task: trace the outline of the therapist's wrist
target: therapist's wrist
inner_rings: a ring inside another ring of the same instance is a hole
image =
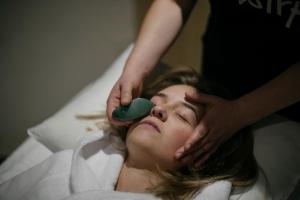
[[[153,68],[153,66],[151,66],[145,62],[140,62],[127,60],[126,64],[123,71],[124,74],[129,74],[133,75],[142,79],[146,78],[151,72]]]
[[[240,123],[241,127],[245,127],[251,125],[256,122],[264,116],[261,110],[258,105],[252,105],[254,104],[250,101],[246,100],[242,97],[241,98],[234,100],[236,106],[239,113],[239,125]]]
[[[238,113],[237,122],[236,124],[238,124],[238,129],[240,129],[252,124],[253,119],[252,119],[248,116],[252,115],[249,113],[249,109],[251,109],[247,104],[240,99],[235,99],[237,100],[233,100],[234,108],[235,106],[236,113]]]

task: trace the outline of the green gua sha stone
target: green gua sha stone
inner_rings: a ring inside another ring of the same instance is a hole
[[[150,100],[142,98],[135,98],[130,104],[125,106],[121,106],[115,109],[112,114],[112,117],[120,121],[129,121],[137,119],[145,116],[150,113],[150,112],[154,105]]]

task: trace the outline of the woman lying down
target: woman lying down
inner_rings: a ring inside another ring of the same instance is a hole
[[[80,144],[73,150],[66,150],[51,155],[48,159],[8,181],[0,185],[0,199],[23,199],[39,199],[43,200],[76,199],[157,199],[199,199],[203,200],[228,199],[232,192],[233,188],[246,188],[250,186],[256,181],[258,170],[253,153],[253,140],[252,133],[247,129],[242,130],[221,146],[204,164],[200,170],[193,167],[193,162],[180,162],[173,158],[174,153],[187,139],[205,112],[205,107],[201,105],[194,105],[185,101],[185,93],[192,94],[200,92],[221,96],[225,99],[229,97],[225,91],[199,78],[196,72],[190,69],[182,69],[170,72],[163,77],[144,89],[142,96],[150,99],[155,105],[147,116],[137,121],[126,129],[122,129],[108,125],[104,130],[95,131],[82,140]]]

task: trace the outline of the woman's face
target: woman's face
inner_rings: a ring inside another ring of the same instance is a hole
[[[204,107],[196,106],[186,101],[185,100],[185,93],[193,94],[197,92],[195,88],[185,85],[173,85],[162,90],[151,99],[155,106],[153,108],[150,114],[130,127],[128,133],[126,140],[126,144],[128,149],[128,162],[132,161],[132,164],[137,165],[137,167],[148,168],[154,168],[157,163],[161,169],[173,169],[181,166],[179,162],[174,159],[174,155],[177,149],[182,146],[193,131],[204,112]]]

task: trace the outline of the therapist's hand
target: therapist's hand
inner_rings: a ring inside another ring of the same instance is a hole
[[[106,111],[108,118],[112,124],[119,126],[126,126],[130,125],[133,121],[127,122],[123,122],[116,120],[112,118],[112,114],[113,110],[121,105],[127,105],[131,102],[133,98],[135,98],[139,96],[142,90],[143,82],[143,77],[141,74],[140,77],[137,73],[133,73],[124,71],[118,80],[113,87],[107,100],[107,106]]]
[[[205,114],[202,118],[192,134],[187,140],[184,145],[177,150],[175,154],[175,158],[183,161],[181,162],[189,162],[193,161],[196,168],[201,168],[202,164],[208,159],[211,154],[215,152],[219,145],[226,141],[235,133],[242,128],[242,124],[240,123],[240,119],[238,106],[235,101],[230,101],[213,95],[199,94],[198,96],[186,94],[185,100],[194,104],[201,104],[206,106],[206,110]]]

